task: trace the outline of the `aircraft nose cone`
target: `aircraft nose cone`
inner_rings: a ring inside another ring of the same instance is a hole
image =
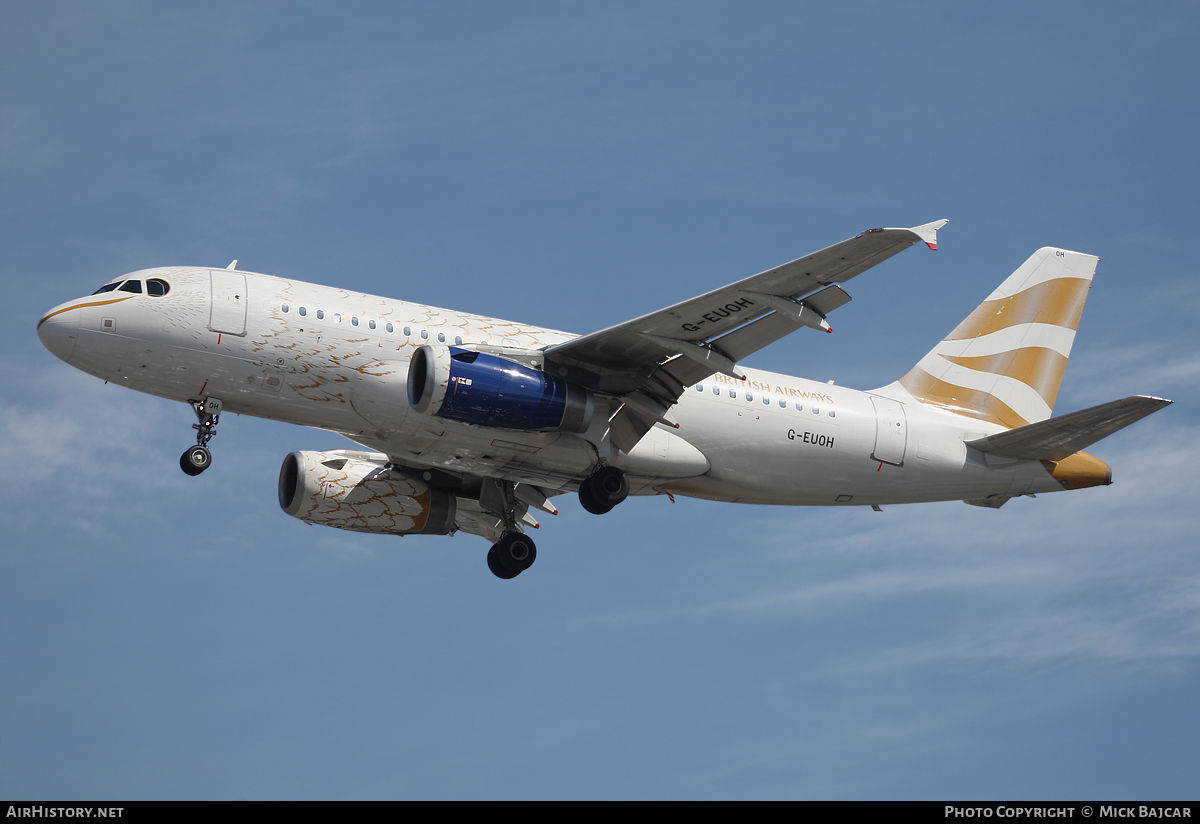
[[[68,363],[77,341],[81,311],[78,307],[60,306],[48,313],[39,323],[37,330],[39,338],[44,346],[53,354]]]

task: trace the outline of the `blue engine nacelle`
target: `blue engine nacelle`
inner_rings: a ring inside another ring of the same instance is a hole
[[[583,433],[590,424],[595,405],[594,396],[590,391],[546,373],[506,359],[462,348],[425,345],[416,350],[410,362],[407,386],[409,402],[420,413],[482,426],[520,430],[558,431]]]

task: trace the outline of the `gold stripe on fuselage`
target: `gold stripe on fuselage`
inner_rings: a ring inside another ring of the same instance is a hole
[[[52,312],[48,314],[39,321],[38,328],[49,319],[59,314],[75,309],[107,305],[124,301],[137,296],[133,294],[132,294],[109,300],[84,303],[71,305]]]

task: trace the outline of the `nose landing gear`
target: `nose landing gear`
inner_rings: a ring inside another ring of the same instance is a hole
[[[181,469],[190,476],[197,476],[211,465],[212,457],[207,444],[216,434],[215,429],[222,407],[222,402],[215,398],[206,398],[202,401],[190,401],[199,422],[192,425],[197,432],[197,444],[187,449],[180,458]]]

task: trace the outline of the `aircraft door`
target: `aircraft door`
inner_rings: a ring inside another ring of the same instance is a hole
[[[209,329],[214,332],[238,336],[246,336],[247,292],[245,275],[225,270],[210,270],[211,292],[211,308]]]
[[[906,451],[907,428],[904,405],[896,401],[871,395],[871,399],[876,415],[876,443],[871,456],[873,460],[902,467]]]

